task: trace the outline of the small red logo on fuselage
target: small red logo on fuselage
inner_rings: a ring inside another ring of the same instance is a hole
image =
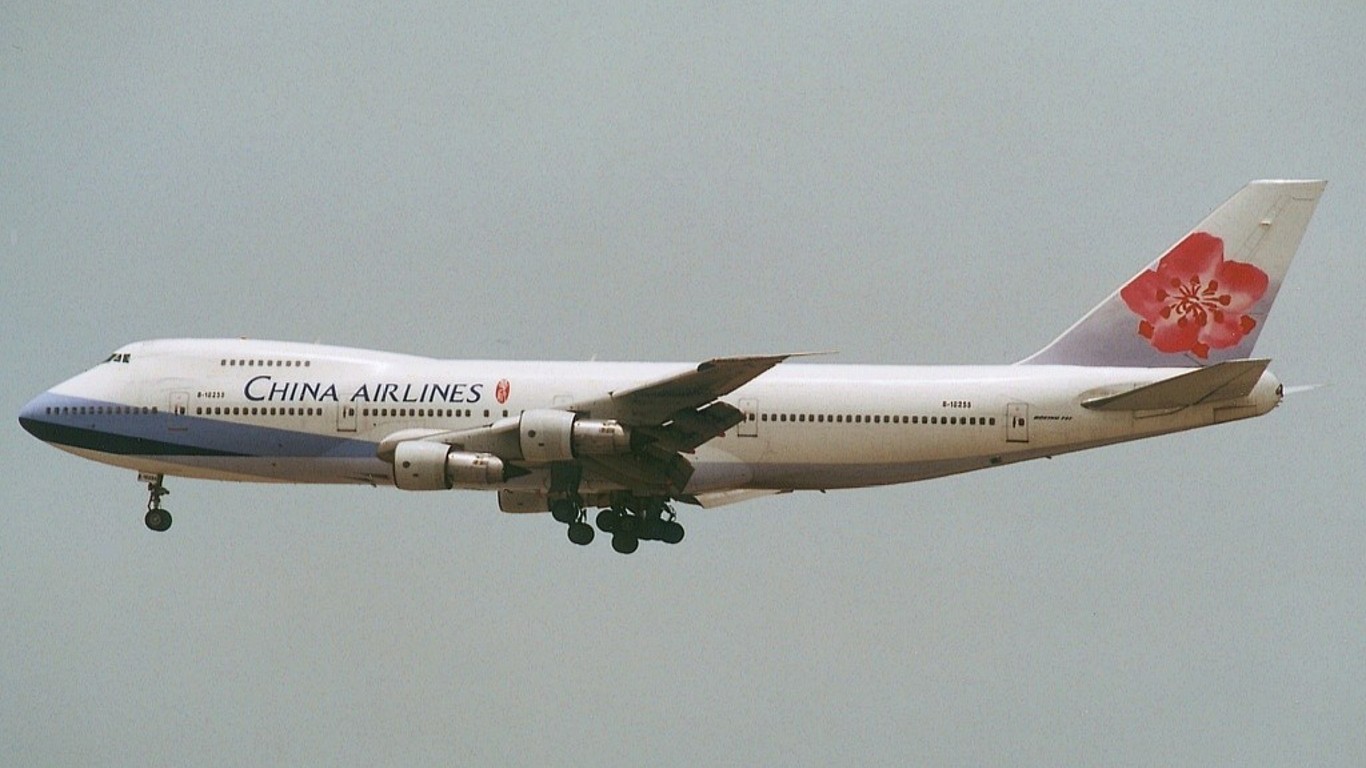
[[[510,382],[506,379],[502,379],[498,381],[495,390],[495,398],[500,405],[505,404],[509,396],[510,390]]]

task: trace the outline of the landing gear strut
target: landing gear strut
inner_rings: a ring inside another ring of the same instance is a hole
[[[566,525],[568,539],[576,545],[584,546],[591,543],[595,536],[594,528],[586,522],[586,513],[578,490],[582,476],[582,469],[572,462],[551,465],[551,496],[550,511],[555,520]]]
[[[684,529],[678,522],[666,496],[641,496],[627,492],[619,492],[611,496],[611,506],[600,511],[595,520],[598,530],[611,536],[613,550],[623,554],[631,554],[637,550],[641,540],[655,540],[677,545],[684,537]],[[581,546],[591,543],[595,537],[594,527],[588,523],[584,500],[579,491],[583,471],[576,463],[562,463],[551,466],[550,501],[549,507],[553,518],[567,527],[569,541]]]
[[[146,514],[144,520],[147,527],[153,531],[164,532],[172,526],[172,518],[169,512],[161,507],[161,498],[170,493],[163,484],[163,474],[141,476],[140,479],[146,480],[149,497]]]

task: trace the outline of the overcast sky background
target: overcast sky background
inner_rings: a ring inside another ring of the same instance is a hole
[[[0,762],[6,765],[363,764],[1363,764],[1366,756],[1366,534],[1361,297],[1366,237],[1366,6],[1356,3],[1196,5],[873,8],[847,2],[677,9],[646,4],[311,4],[140,2],[104,10],[20,1],[0,8],[0,282],[4,486],[0,524]],[[699,360],[713,355],[835,349],[841,362],[1010,363],[1041,347],[1253,177],[1325,177],[1331,181],[1257,349],[1286,383],[1332,383],[1254,421],[916,485],[774,498],[710,511],[684,509],[687,541],[620,557],[603,540],[581,550],[546,516],[502,516],[493,495],[170,481],[174,529],[155,536],[141,523],[146,494],[131,472],[83,461],[36,442],[11,419],[29,398],[137,338],[243,335],[372,347],[444,357]]]

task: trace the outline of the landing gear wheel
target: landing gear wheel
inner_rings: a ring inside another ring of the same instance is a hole
[[[613,509],[603,509],[596,515],[596,524],[598,529],[605,533],[613,533],[617,527],[617,523],[620,518],[620,513]]]
[[[582,546],[590,544],[593,540],[595,536],[594,528],[586,523],[582,522],[575,522],[568,525],[567,530],[568,539],[575,544]]]
[[[577,506],[573,501],[566,499],[561,499],[551,503],[551,512],[554,519],[561,523],[568,524],[572,524],[577,521],[579,514],[579,510]]]
[[[159,474],[154,475],[139,473],[139,480],[147,482],[148,497],[147,510],[144,521],[148,528],[154,531],[163,532],[171,528],[172,520],[170,513],[161,507],[161,499],[171,492],[163,485],[163,475]]]
[[[149,509],[145,516],[145,523],[149,529],[159,532],[163,532],[169,529],[172,523],[172,517],[168,511],[160,508]]]
[[[661,524],[660,540],[671,545],[680,543],[684,539],[685,531],[682,525],[674,521],[668,521]]]
[[[612,536],[612,546],[614,550],[622,554],[630,554],[636,551],[639,545],[639,539],[635,536],[631,534],[619,532]]]

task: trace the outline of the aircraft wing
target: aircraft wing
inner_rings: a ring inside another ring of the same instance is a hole
[[[631,487],[652,487],[665,489],[672,494],[680,493],[694,470],[684,455],[741,422],[746,417],[739,409],[718,399],[797,354],[713,358],[697,365],[695,369],[644,384],[612,392],[605,397],[573,404],[572,409],[615,419],[631,427],[636,437],[631,454],[584,457],[580,461],[586,473],[596,474]]]
[[[629,451],[574,455],[573,460],[586,476],[597,476],[627,487],[653,493],[680,494],[694,471],[685,455],[744,420],[745,416],[739,409],[719,399],[796,354],[714,358],[700,363],[694,369],[564,406],[561,411],[590,415],[594,421],[613,420],[630,429]],[[443,442],[466,451],[493,453],[514,466],[523,465],[522,417],[511,416],[487,426],[450,432],[397,433],[381,443],[380,456],[392,461],[393,446],[406,439]]]
[[[809,353],[791,353],[774,355],[712,358],[699,364],[695,369],[652,382],[612,392],[602,398],[574,404],[573,409],[606,415],[633,426],[659,426],[678,414],[700,408],[731,392],[787,359]]]

